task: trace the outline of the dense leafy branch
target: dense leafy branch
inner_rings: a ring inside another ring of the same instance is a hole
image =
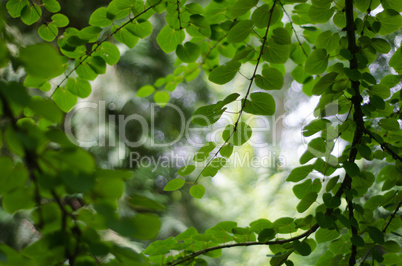
[[[159,0],[159,1],[145,9],[144,10],[128,20],[128,21],[124,23],[108,35],[102,40],[96,43],[96,45],[86,54],[70,72],[66,74],[64,78],[58,83],[50,97],[52,97],[56,92],[59,87],[75,72],[87,59],[91,57],[92,54],[96,52],[99,47],[113,36],[122,29],[137,19],[141,16],[161,3],[164,0]]]

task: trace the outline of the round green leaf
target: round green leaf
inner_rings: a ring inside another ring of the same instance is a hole
[[[269,116],[274,114],[275,112],[276,107],[274,98],[269,94],[268,93],[260,92],[255,92],[257,93],[252,93],[250,96],[250,102],[248,99],[246,102],[244,109],[245,112],[256,115],[267,115]]]
[[[308,256],[311,252],[312,251],[310,246],[305,241],[301,242],[298,240],[297,240],[293,242],[295,248],[298,253],[303,256]]]
[[[227,37],[227,41],[230,43],[239,43],[244,41],[250,34],[253,30],[254,24],[252,20],[245,20],[238,22],[229,32]]]
[[[89,24],[93,26],[104,27],[110,26],[112,24],[112,20],[110,20],[107,16],[107,8],[105,7],[101,7],[94,11],[90,17]]]
[[[385,10],[377,14],[376,17],[379,21],[382,24],[378,33],[380,35],[387,35],[392,33],[398,30],[402,27],[402,16],[396,11],[392,9],[385,9]]]
[[[368,232],[371,239],[375,242],[379,244],[383,244],[384,242],[384,236],[382,232],[378,228],[371,226],[370,225],[367,229]]]
[[[279,44],[273,40],[271,38],[264,49],[263,59],[268,62],[275,64],[285,64],[288,59],[290,55],[290,51],[291,45],[283,45]]]
[[[59,11],[60,11],[61,8],[60,5],[57,0],[43,0],[42,3],[43,1],[43,6],[49,11],[53,13],[55,13]]]
[[[262,70],[262,76],[258,75],[255,77],[255,81],[257,86],[262,89],[269,90],[279,90],[283,87],[284,79],[283,75],[280,71],[275,68],[266,68]]]
[[[62,62],[61,58],[56,49],[52,46],[44,43],[32,45],[21,50],[20,54],[20,58],[24,66],[27,73],[33,76],[48,79],[58,76],[62,70]]]
[[[7,1],[6,7],[11,17],[16,18],[20,16],[21,14],[21,12],[26,5],[29,5],[29,1],[27,0],[11,0]]]
[[[310,192],[303,196],[303,197],[299,203],[296,208],[299,213],[302,213],[306,211],[316,200],[318,196],[319,195],[315,192]]]
[[[332,8],[331,9],[329,5],[321,5],[317,6],[313,5],[309,8],[307,15],[311,22],[316,23],[324,23],[329,21],[334,13],[335,9],[334,7]]]
[[[201,199],[203,197],[205,193],[205,189],[203,185],[199,184],[195,185],[193,185],[190,189],[190,194],[195,198]]]
[[[209,79],[210,81],[221,85],[227,83],[233,79],[238,71],[239,71],[241,64],[242,63],[230,61],[224,65],[218,67],[213,70],[209,75]]]
[[[145,85],[141,87],[138,91],[136,95],[138,97],[146,97],[150,95],[155,91],[155,87],[151,85]]]
[[[251,19],[253,20],[254,24],[257,28],[265,28],[267,27],[270,20],[271,12],[270,13],[271,7],[267,4],[265,4],[255,9],[252,15]],[[275,6],[272,13],[272,18],[270,24],[271,25],[273,25],[282,19],[283,13],[281,9],[276,6]]]
[[[36,5],[32,6],[30,5],[26,5],[22,10],[21,15],[21,19],[25,24],[30,25],[31,25],[39,20],[41,15],[42,15],[42,11],[41,8]]]
[[[181,167],[178,171],[177,173],[182,176],[186,176],[190,174],[195,170],[195,166],[193,165],[188,165]]]
[[[41,38],[46,41],[50,42],[54,40],[57,37],[58,33],[58,29],[54,24],[50,24],[46,25],[47,24],[42,24],[38,30],[38,33]]]
[[[157,91],[154,95],[154,99],[155,103],[162,107],[162,108],[169,102],[170,96],[168,92],[162,91]]]
[[[152,29],[152,24],[148,21],[144,21],[140,23],[130,23],[130,24],[126,26],[128,31],[132,33],[134,35],[142,39],[148,36],[152,33],[153,27]]]
[[[176,53],[180,60],[186,63],[191,63],[196,61],[199,56],[201,51],[199,46],[196,44],[191,42],[187,42],[183,45],[179,44],[176,49]]]
[[[177,46],[182,43],[185,37],[183,30],[176,30],[172,28],[168,25],[165,25],[159,33],[157,37],[157,41],[162,50],[166,53],[169,53],[175,51]]]
[[[174,191],[179,189],[185,184],[185,180],[184,180],[180,178],[176,178],[169,181],[165,186],[163,190],[166,191]]]
[[[81,98],[85,98],[89,96],[91,92],[91,86],[89,82],[88,81],[78,77],[77,79],[69,78],[68,80],[65,88],[70,92],[75,95]]]
[[[324,49],[315,49],[309,56],[306,61],[305,65],[305,69],[307,73],[314,74],[322,74],[326,69],[328,65],[328,61],[329,55],[328,55],[326,50]]]
[[[55,92],[52,97],[55,102],[58,106],[63,112],[67,113],[74,107],[77,102],[77,96],[76,96],[72,94],[67,90],[61,87],[59,87]]]
[[[228,140],[228,142],[233,144],[235,146],[240,146],[242,145],[249,140],[252,134],[252,130],[250,126],[243,122],[239,122],[237,126],[236,130],[234,133],[234,125],[228,125],[223,132],[222,135],[223,140]]]
[[[112,65],[116,64],[119,61],[120,57],[120,52],[118,48],[113,44],[109,42],[103,42],[100,47],[99,51],[102,56],[102,57],[106,62],[107,64]]]
[[[62,14],[56,14],[51,17],[51,18],[54,24],[58,27],[65,27],[69,24],[69,20],[68,17]]]

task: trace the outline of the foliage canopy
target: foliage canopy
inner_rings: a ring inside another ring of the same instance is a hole
[[[205,265],[202,255],[218,258],[225,248],[256,245],[269,246],[271,253],[270,265],[293,265],[290,255],[308,256],[317,246],[329,242],[328,250],[317,260],[317,265],[368,265],[372,264],[393,265],[401,262],[401,217],[398,212],[402,204],[402,192],[398,190],[402,183],[401,105],[402,45],[393,43],[402,26],[402,2],[398,0],[263,0],[216,0],[212,1],[160,0],[115,0],[93,11],[86,28],[69,27],[69,18],[64,15],[58,0],[7,0],[5,7],[11,17],[0,19],[0,76],[0,106],[1,124],[0,144],[8,153],[0,158],[0,193],[3,209],[11,214],[25,209],[30,211],[35,231],[39,234],[38,240],[18,251],[5,244],[0,244],[0,262],[9,265],[97,265]],[[217,122],[231,102],[241,100],[237,119],[222,131],[222,144],[207,141],[194,157],[194,163],[205,162],[204,166],[188,165],[178,170],[179,177],[170,180],[163,190],[172,191],[186,187],[194,198],[203,198],[205,191],[200,179],[215,176],[232,154],[234,146],[243,146],[253,134],[252,129],[242,118],[244,114],[274,116],[276,106],[272,91],[283,89],[285,76],[289,75],[302,86],[305,95],[321,97],[314,113],[317,118],[304,127],[303,135],[311,138],[306,151],[300,158],[301,166],[291,170],[286,181],[294,183],[293,192],[300,201],[295,209],[306,216],[299,218],[285,217],[272,221],[262,218],[252,222],[246,227],[239,227],[235,221],[221,222],[202,233],[191,227],[177,236],[152,242],[144,251],[138,252],[103,238],[102,231],[110,229],[125,237],[140,240],[156,238],[161,224],[159,217],[151,211],[165,209],[161,203],[142,195],[125,195],[125,181],[133,176],[127,170],[103,169],[97,166],[93,155],[69,140],[62,126],[65,114],[72,110],[79,100],[91,95],[91,82],[120,60],[120,52],[115,43],[122,43],[130,49],[153,32],[153,17],[163,15],[166,23],[155,38],[163,53],[176,53],[175,72],[139,89],[137,97],[150,97],[163,108],[169,102],[171,93],[180,83],[192,81],[202,73],[207,75],[209,81],[221,85],[229,83],[238,75],[243,75],[247,85],[220,101],[198,108],[193,115],[193,124],[208,126]],[[37,33],[44,41],[22,47],[9,26],[18,18],[26,25],[39,25]],[[378,174],[366,170],[363,161],[384,161],[384,166]],[[119,213],[119,200],[124,199],[133,210],[132,215],[124,216]],[[340,154],[332,153],[339,138],[348,143]],[[241,74],[246,66],[253,66],[251,77]],[[23,82],[12,78],[23,68]],[[322,178],[310,179],[311,172],[319,173]],[[374,197],[367,197],[369,191],[374,191]],[[380,73],[375,68],[387,69]],[[335,119],[342,114],[343,121]]]

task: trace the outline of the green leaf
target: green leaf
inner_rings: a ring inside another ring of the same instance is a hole
[[[379,125],[386,130],[391,131],[396,131],[400,130],[399,122],[394,118],[384,118],[380,120]]]
[[[332,208],[332,209],[337,207],[341,204],[341,200],[336,196],[333,196],[329,193],[324,193],[322,197],[325,205],[326,205],[327,208]]]
[[[320,180],[315,178],[313,182],[311,179],[307,179],[307,180],[300,184],[295,185],[292,190],[297,198],[302,199],[304,196],[305,195],[311,192],[316,192],[316,193],[320,192],[322,186]]]
[[[107,64],[112,65],[117,64],[120,58],[120,52],[118,48],[113,44],[109,42],[103,42],[98,50],[102,57],[106,62]]]
[[[67,113],[74,107],[77,102],[77,96],[74,95],[67,90],[61,87],[59,87],[54,93],[52,97],[55,102],[60,109],[64,112]]]
[[[112,24],[112,20],[110,20],[107,16],[107,8],[105,7],[101,7],[94,11],[90,17],[89,24],[93,26],[104,27],[110,26]]]
[[[89,96],[91,92],[91,86],[89,82],[79,77],[76,78],[78,79],[69,78],[68,80],[65,88],[70,92],[75,95],[81,98],[85,98]]]
[[[310,246],[304,241],[300,242],[299,240],[295,240],[293,243],[296,250],[300,255],[304,256],[308,256],[311,252],[312,251]]]
[[[343,167],[348,175],[351,177],[353,177],[359,175],[360,171],[360,170],[356,163],[352,163],[348,161],[344,161],[346,162],[343,162]]]
[[[180,60],[186,63],[191,63],[196,61],[200,55],[201,50],[199,46],[196,44],[191,42],[187,42],[183,45],[179,44],[176,49],[176,53]]]
[[[9,213],[13,213],[19,210],[24,209],[28,209],[33,208],[35,204],[33,200],[33,193],[32,189],[26,188],[19,188],[3,196],[2,201],[3,206],[4,210],[8,212]]]
[[[232,80],[240,69],[241,63],[237,62],[230,61],[224,65],[219,66],[212,71],[209,75],[209,79],[210,81],[220,85],[225,84]]]
[[[139,239],[152,239],[156,237],[158,233],[161,226],[161,222],[157,215],[151,214],[137,214],[132,218],[131,217],[129,225],[134,231],[131,237]]]
[[[400,75],[402,72],[402,47],[399,47],[392,57],[391,58],[389,62],[389,66],[395,69],[395,71],[399,73]]]
[[[274,98],[269,94],[267,93],[261,92],[258,92],[250,94],[250,101],[246,100],[244,111],[251,114],[258,115],[267,115],[269,116],[274,114],[275,112],[276,107]]]
[[[81,61],[77,59],[75,65],[77,74],[80,78],[88,80],[94,80],[98,75],[95,71],[89,64],[89,60],[86,61],[80,64]]]
[[[328,65],[328,61],[329,55],[328,55],[326,50],[324,49],[316,49],[311,53],[307,59],[305,64],[305,68],[306,72],[312,74],[316,74],[318,75],[323,73],[326,69]]]
[[[378,52],[376,53],[387,54],[391,50],[391,46],[386,40],[378,38],[375,38],[371,39],[371,46]]]
[[[364,247],[364,240],[358,235],[353,235],[351,238],[351,243],[352,241],[353,245],[360,247]]]
[[[390,88],[394,87],[395,86],[401,81],[401,77],[397,76],[399,75],[394,75],[390,74],[383,77],[380,82],[381,85],[384,85]]]
[[[195,170],[195,166],[193,165],[188,165],[181,167],[178,171],[177,173],[182,176],[186,176],[190,174]]]
[[[382,232],[377,228],[372,226],[368,226],[370,227],[367,227],[367,230],[371,239],[375,242],[379,244],[383,244],[384,242],[384,236]]]
[[[39,20],[42,14],[42,12],[41,8],[35,5],[34,6],[28,5],[26,5],[22,10],[21,15],[21,19],[25,24],[30,25],[31,25]]]
[[[50,42],[54,40],[57,37],[58,33],[58,28],[53,24],[47,24],[49,25],[42,24],[38,30],[38,33],[41,38],[46,41]]]
[[[58,76],[62,71],[62,62],[61,58],[56,49],[52,46],[44,43],[32,45],[21,50],[20,54],[20,58],[24,66],[27,73],[35,77],[38,77],[48,79]]]
[[[244,41],[250,34],[253,30],[254,24],[252,20],[245,20],[238,22],[229,32],[227,37],[227,41],[230,43],[239,43]]]
[[[78,35],[80,39],[85,40],[92,42],[97,40],[98,39],[101,32],[102,32],[102,28],[94,26],[89,26],[84,28],[79,31]]]
[[[288,59],[290,55],[290,50],[291,46],[289,45],[283,45],[279,44],[272,39],[270,39],[264,49],[263,59],[268,62],[269,62],[273,64],[285,64]]]
[[[309,124],[303,128],[303,136],[308,137],[313,135],[318,132],[326,129],[331,125],[331,121],[330,121],[326,119],[316,119],[312,121]]]
[[[29,102],[28,107],[32,110],[37,114],[51,121],[56,123],[60,123],[62,121],[63,115],[63,114],[54,102],[50,100],[47,100],[37,96],[35,96],[31,98]]]
[[[133,22],[126,26],[128,31],[132,33],[134,35],[142,39],[148,36],[152,33],[153,27],[152,29],[152,24],[148,21],[142,21],[144,22],[136,23]]]
[[[162,108],[166,106],[166,105],[169,101],[170,97],[169,93],[164,91],[157,91],[154,95],[154,99],[155,103],[162,107]]]
[[[213,159],[207,167],[202,171],[202,175],[206,177],[209,176],[214,177],[217,173],[226,163],[227,162],[225,158],[220,157],[216,157],[218,158]]]
[[[384,9],[392,9],[398,12],[402,12],[402,2],[398,0],[382,0],[381,3]]]
[[[6,7],[11,17],[15,18],[20,17],[21,13],[21,12],[25,6],[26,6],[29,4],[28,0],[11,0],[7,1]]]
[[[319,80],[313,88],[312,93],[315,95],[321,95],[329,88],[335,83],[336,78],[338,75],[338,73],[332,72],[327,74],[321,78]]]
[[[59,4],[57,0],[43,0],[42,3],[43,1],[43,6],[49,11],[53,13],[55,13],[61,10],[60,4]]]
[[[178,45],[182,43],[185,37],[183,30],[177,30],[172,28],[168,25],[165,25],[161,30],[158,35],[157,37],[157,41],[162,50],[166,53],[169,53],[175,51]]]
[[[218,121],[222,114],[223,114],[224,110],[214,104],[212,105],[203,106],[197,109],[193,114],[192,119],[192,123],[197,124],[203,126],[208,126],[213,124]]]
[[[316,44],[316,48],[319,49],[325,49],[329,52],[330,52],[338,48],[339,48],[340,37],[338,33],[332,34],[332,31],[325,31],[318,35]]]
[[[264,229],[258,233],[258,242],[263,243],[264,243],[274,238],[276,234],[276,231],[274,229],[270,228],[266,228]]]
[[[185,180],[180,178],[176,178],[169,181],[165,186],[163,190],[166,191],[174,191],[179,189],[185,184]]]
[[[265,28],[267,27],[270,20],[271,12],[270,13],[271,8],[268,4],[264,4],[256,9],[254,11],[251,18],[253,20],[254,24],[257,28]],[[270,25],[273,25],[282,19],[283,13],[281,9],[276,6],[275,6],[273,10]]]
[[[151,85],[145,85],[141,87],[138,91],[136,95],[138,97],[146,97],[150,95],[155,91],[155,87]]]
[[[280,27],[273,30],[273,33],[272,40],[278,44],[283,45],[290,45],[291,43],[291,36],[288,30],[285,29]]]
[[[233,144],[235,146],[240,146],[242,145],[249,140],[252,134],[252,130],[250,126],[243,122],[239,122],[236,127],[236,131],[234,131],[234,125],[231,124],[227,126],[226,127],[222,134],[222,136],[223,140]]]
[[[229,143],[225,145],[221,148],[220,153],[223,157],[228,158],[230,157],[233,151],[233,145]]]
[[[124,27],[123,27],[114,34],[114,38],[118,41],[125,44],[126,45],[131,49],[132,48],[136,45],[139,39],[139,38],[129,31]],[[112,31],[116,31],[119,27],[117,26],[113,26],[112,29]]]
[[[398,30],[402,27],[402,16],[396,11],[392,9],[385,9],[385,10],[377,14],[376,17],[379,21],[381,23],[381,27],[378,33],[380,35],[388,35]]]
[[[205,189],[203,185],[199,184],[195,185],[193,185],[190,189],[190,194],[195,198],[201,199],[203,197],[205,193]]]
[[[262,76],[258,75],[256,75],[255,80],[257,86],[262,89],[269,90],[280,90],[282,87],[284,82],[284,78],[282,73],[278,70],[275,68],[266,68],[262,70]]]
[[[305,194],[299,203],[296,208],[299,213],[302,213],[306,211],[316,200],[318,196],[319,195],[315,192],[310,192],[306,194]]]
[[[334,239],[338,238],[340,235],[339,231],[335,230],[331,230],[323,228],[319,228],[315,234],[315,238],[318,244],[333,240]]]
[[[335,10],[335,9],[333,6],[331,9],[329,5],[323,5],[315,6],[317,5],[312,5],[308,10],[308,11],[307,15],[311,22],[316,23],[325,23],[329,21],[333,15]]]
[[[69,20],[68,17],[62,14],[56,14],[51,17],[51,18],[54,24],[58,27],[65,27],[69,24]]]
[[[308,176],[308,174],[312,172],[314,168],[314,165],[304,165],[306,166],[301,166],[293,169],[286,180],[286,181],[291,182],[298,182],[302,180],[306,177]]]
[[[233,6],[231,9],[231,16],[234,17],[238,17],[246,13],[252,8],[256,6],[258,2],[258,0],[238,0]]]
[[[201,147],[197,153],[193,158],[194,161],[198,162],[202,162],[206,160],[209,156],[210,152],[215,149],[216,146],[214,142],[207,142]]]

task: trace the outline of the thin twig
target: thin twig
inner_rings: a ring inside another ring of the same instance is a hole
[[[238,125],[240,121],[241,117],[242,114],[246,105],[247,99],[251,91],[252,85],[257,72],[260,61],[262,57],[269,30],[271,24],[272,14],[269,18],[268,23],[265,34],[263,38],[263,40],[261,48],[253,74],[251,78],[250,77],[250,82],[245,96],[244,97],[242,101],[242,105],[237,119],[234,125],[233,131],[230,134],[214,155],[208,162],[201,172],[199,174],[196,179],[195,178],[194,184],[196,184],[201,175],[205,169],[206,169],[219,153],[223,147],[227,144],[233,135],[237,130]],[[271,15],[273,11],[276,4],[276,2],[279,0],[275,0],[271,9],[270,8],[270,13]]]

